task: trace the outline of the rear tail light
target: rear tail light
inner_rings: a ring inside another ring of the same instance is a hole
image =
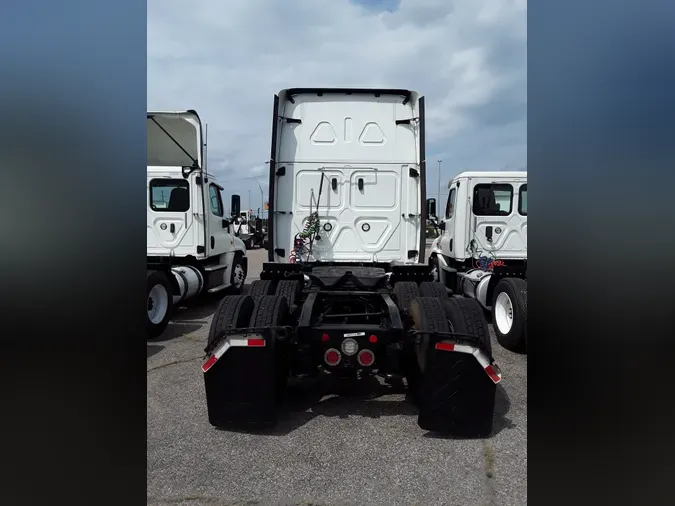
[[[341,355],[339,351],[333,348],[326,350],[324,355],[324,359],[327,364],[331,366],[334,366],[340,363]]]
[[[330,340],[330,336],[329,335],[324,333],[325,334],[322,334],[321,338],[323,342],[326,342]]]
[[[365,349],[359,353],[357,358],[358,362],[361,366],[368,367],[374,363],[375,357],[372,351]]]
[[[374,343],[373,344],[377,343],[378,339],[379,338],[375,335],[370,335],[369,338],[370,343]]]

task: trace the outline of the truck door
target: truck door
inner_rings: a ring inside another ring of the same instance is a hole
[[[173,176],[154,173],[148,175],[148,195],[149,199],[147,217],[147,245],[149,251],[155,250],[152,254],[180,256],[192,254],[195,246],[195,242],[193,210],[194,205],[192,201],[189,180]]]
[[[493,257],[503,259],[521,257],[526,248],[526,244],[521,225],[527,218],[518,214],[516,207],[515,189],[513,183],[477,182],[473,185],[472,202],[472,212],[473,222],[470,226],[469,241],[473,241],[474,252],[481,256]],[[519,182],[516,187],[520,186]]]
[[[518,192],[518,214],[523,217],[523,221],[520,228],[525,246],[527,249],[527,183],[520,185]]]
[[[208,186],[208,213],[207,211],[208,221],[207,227],[208,233],[208,240],[207,249],[209,256],[217,256],[234,250],[233,241],[232,237],[229,232],[229,228],[223,226],[225,218],[224,207],[222,197],[222,187],[212,181]]]
[[[457,195],[457,187],[455,182],[450,189],[443,217],[444,228],[440,242],[440,247],[443,254],[445,256],[453,258],[458,258],[454,249],[456,247],[455,228],[455,214]]]

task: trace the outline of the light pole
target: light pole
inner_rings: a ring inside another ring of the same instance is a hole
[[[257,179],[255,179],[255,180],[259,187],[261,194],[261,214],[260,218],[262,218],[262,214],[264,214],[264,193],[261,185]]]
[[[438,158],[438,201],[437,206],[440,206],[441,186],[441,164],[442,160]]]

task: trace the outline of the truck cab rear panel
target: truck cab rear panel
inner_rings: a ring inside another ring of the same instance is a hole
[[[404,90],[322,89],[286,89],[275,96],[270,174],[269,260],[284,263],[300,261],[385,262],[400,260],[411,263],[423,261],[425,216],[424,99],[415,92]],[[296,238],[310,235],[303,248],[298,248]],[[318,216],[318,230],[312,230],[310,220]]]

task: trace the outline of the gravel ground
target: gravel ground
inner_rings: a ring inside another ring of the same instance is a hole
[[[380,383],[356,386],[335,396],[326,380],[293,386],[279,426],[269,433],[255,434],[220,431],[209,426],[200,366],[211,317],[216,305],[213,301],[202,301],[179,311],[164,334],[147,345],[148,430],[147,445],[147,504],[158,505],[310,504],[437,505],[523,505],[527,503],[526,395],[527,389],[526,356],[507,352],[493,340],[494,355],[505,376],[498,389],[493,437],[485,440],[456,440],[430,436],[416,425],[416,409],[406,402],[403,393]],[[266,251],[249,251],[250,281],[257,279]]]

